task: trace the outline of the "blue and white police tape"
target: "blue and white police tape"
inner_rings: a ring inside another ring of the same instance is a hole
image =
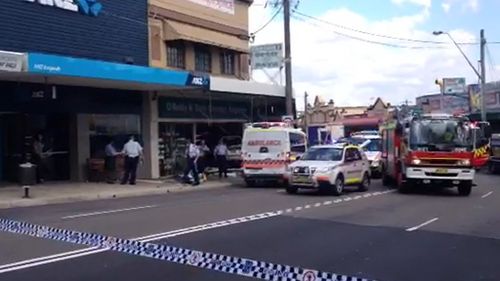
[[[285,265],[264,262],[248,259],[210,253],[159,244],[147,243],[97,234],[61,229],[50,227],[37,225],[25,222],[4,219],[0,219],[0,231],[26,235],[40,238],[61,241],[75,244],[91,246],[102,248],[138,256],[168,261],[181,264],[248,277],[266,280],[295,281],[373,281],[373,280],[308,269]]]

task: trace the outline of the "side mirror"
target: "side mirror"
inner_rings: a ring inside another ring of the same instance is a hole
[[[300,160],[301,159],[301,155],[297,155],[295,159],[296,159],[296,161]]]

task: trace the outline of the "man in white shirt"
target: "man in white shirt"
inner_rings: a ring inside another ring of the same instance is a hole
[[[184,173],[184,180],[188,181],[188,176],[190,172],[192,173],[193,177],[194,180],[193,185],[199,185],[199,176],[197,167],[197,163],[200,156],[200,151],[198,147],[190,140],[188,140],[188,144],[186,150],[186,154],[187,164],[186,169]]]
[[[227,161],[228,149],[223,140],[221,140],[214,150],[214,156],[215,156],[218,167],[219,173],[219,178],[223,178],[222,177],[223,174],[226,179],[227,177]]]
[[[132,185],[136,185],[136,173],[138,164],[143,154],[143,149],[141,145],[135,140],[134,136],[130,136],[129,141],[124,145],[122,153],[126,156],[125,161],[125,172],[123,178],[121,182],[122,186],[128,182]]]
[[[116,180],[116,157],[121,154],[120,153],[116,151],[112,137],[107,145],[106,144],[105,151],[105,161],[106,179],[107,183],[112,184],[114,184]]]

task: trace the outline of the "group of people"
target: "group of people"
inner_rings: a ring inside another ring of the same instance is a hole
[[[183,178],[185,182],[189,182],[189,175],[191,172],[193,179],[193,185],[200,185],[200,175],[206,178],[206,170],[208,162],[208,156],[210,152],[210,148],[206,144],[205,140],[201,140],[197,145],[190,140],[188,140],[188,144],[186,148],[185,156],[186,156],[187,163]],[[219,175],[219,179],[223,177],[227,178],[227,161],[228,149],[223,140],[221,140],[218,145],[214,148],[213,154],[215,158],[218,169]]]
[[[128,141],[123,147],[122,151],[117,151],[114,142],[111,138],[105,148],[105,159],[106,181],[111,184],[115,183],[117,179],[116,170],[116,160],[117,156],[121,155],[125,155],[125,161],[124,166],[125,170],[123,176],[121,180],[121,184],[124,185],[128,182],[131,186],[136,184],[136,174],[139,162],[143,160],[143,149],[141,145],[136,141],[134,136],[130,136]]]

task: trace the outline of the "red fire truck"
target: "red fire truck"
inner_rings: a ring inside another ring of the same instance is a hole
[[[445,114],[425,114],[405,118],[399,117],[389,121],[381,127],[383,147],[382,154],[382,169],[384,186],[394,181],[401,192],[405,192],[422,185],[426,185],[452,187],[458,186],[459,195],[466,196],[470,195],[475,174],[474,159],[474,153],[476,146],[474,134],[476,129],[467,118]],[[484,133],[491,134],[488,126]]]

